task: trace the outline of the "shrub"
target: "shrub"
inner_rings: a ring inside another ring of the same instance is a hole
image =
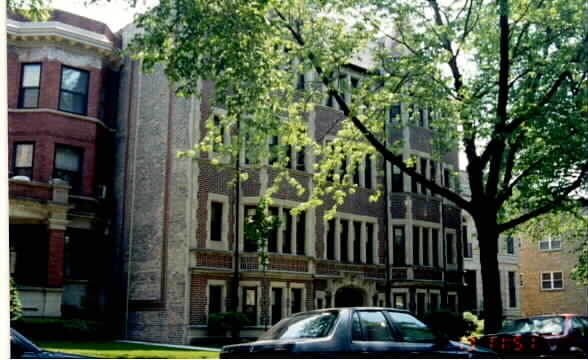
[[[210,335],[221,335],[232,328],[234,322],[236,322],[240,330],[248,322],[248,318],[245,313],[237,312],[222,312],[220,313],[215,313],[209,314],[208,323],[208,331]]]
[[[449,338],[449,339],[459,341],[462,337],[470,335],[477,329],[478,325],[470,316],[466,318],[461,314],[444,310],[437,310],[439,311],[430,312],[425,315],[423,319],[426,324],[437,334]]]
[[[88,341],[110,339],[112,336],[103,322],[77,319],[70,319],[66,320],[62,319],[26,318],[22,318],[12,322],[11,326],[25,336],[35,340],[83,340]]]
[[[11,276],[10,281],[10,319],[12,320],[16,320],[22,317],[22,307],[21,303],[16,286]]]

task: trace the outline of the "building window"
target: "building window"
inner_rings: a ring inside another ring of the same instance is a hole
[[[275,227],[269,236],[268,241],[268,252],[273,253],[277,253],[278,251],[278,229],[276,228]],[[277,218],[279,215],[279,209],[276,207],[269,207],[269,212],[271,217]]]
[[[420,240],[420,228],[416,226],[413,226],[413,264],[415,265],[419,265],[420,263],[420,251],[421,247]]]
[[[82,183],[82,166],[83,150],[80,148],[63,145],[56,145],[55,150],[54,167],[53,178],[64,180],[71,186],[71,193],[76,194],[80,194]]]
[[[291,314],[293,314],[298,313],[302,311],[302,304],[303,300],[302,291],[304,289],[298,288],[292,288],[291,291]]]
[[[439,309],[439,295],[435,293],[431,293],[430,296],[430,310],[431,312],[435,311]]]
[[[251,239],[246,236],[245,235],[244,250],[246,252],[256,252],[258,249],[258,244],[256,240],[255,239]],[[253,215],[254,217],[257,209],[257,207],[256,206],[248,205],[250,206],[245,206],[244,213],[246,217],[248,222],[253,220]],[[243,234],[246,235],[247,233]],[[268,246],[269,248],[269,243]]]
[[[422,232],[423,258],[423,265],[428,266],[430,265],[429,258],[429,230],[428,228],[424,228],[423,227]]]
[[[223,203],[219,202],[212,202],[210,207],[211,211],[210,220],[210,240],[215,241],[222,241],[222,233]]]
[[[304,90],[305,88],[305,75],[304,73],[300,73],[299,75],[298,73],[297,80],[296,89],[299,90]]]
[[[79,114],[85,115],[87,111],[87,104],[89,80],[89,73],[86,71],[63,66],[61,76],[61,83],[59,105],[59,110]]]
[[[394,226],[393,229],[394,240],[393,245],[393,264],[396,266],[400,266],[405,265],[405,231],[404,226]]]
[[[392,191],[395,192],[402,192],[404,191],[403,186],[404,186],[403,179],[404,177],[402,172],[398,166],[392,165]],[[401,161],[402,161],[402,157],[398,155],[397,159]]]
[[[444,186],[449,189],[451,188],[451,174],[449,169],[443,169],[443,172]]]
[[[561,240],[557,237],[548,237],[550,238],[540,240],[539,245],[539,249],[545,251],[561,250]]]
[[[300,212],[297,218],[296,241],[296,255],[305,255],[306,230],[306,212]]]
[[[394,308],[403,309],[407,309],[406,296],[406,294],[394,294],[393,301],[393,306]]]
[[[284,219],[282,220],[283,226],[283,234],[282,253],[286,254],[290,254],[292,253],[293,233],[293,217],[290,213],[290,209],[285,208],[283,211],[283,215]]]
[[[434,267],[438,267],[439,265],[439,230],[437,229],[432,229],[432,262]]]
[[[468,227],[466,226],[462,226],[462,240],[463,244],[464,256],[466,258],[471,258],[473,255],[472,248],[472,244],[468,242]]]
[[[563,279],[563,272],[545,272],[541,274],[541,286],[542,290],[562,290],[564,286]]]
[[[361,222],[354,221],[353,224],[354,237],[353,242],[353,246],[354,262],[357,263],[361,263],[361,259],[360,255],[361,249]]]
[[[457,296],[454,294],[449,294],[447,298],[448,304],[448,310],[455,312],[457,311]]]
[[[347,220],[341,220],[340,223],[341,227],[340,236],[340,249],[341,261],[344,262],[349,262],[348,249],[348,233],[349,221]]]
[[[34,143],[16,143],[14,146],[13,173],[13,175],[26,176],[30,179],[32,179],[33,171],[34,147]]]
[[[366,223],[367,240],[366,243],[366,263],[369,264],[373,264],[374,262],[374,253],[373,249],[374,241],[374,224],[370,223]]]
[[[389,112],[389,121],[392,123],[399,123],[401,119],[401,105],[399,104],[394,104],[390,107]]]
[[[305,149],[303,146],[302,149],[299,151],[293,153],[296,155],[296,170],[301,171],[306,171],[305,153]]]
[[[427,174],[427,159],[420,158],[420,174],[424,177],[426,178]],[[425,184],[420,184],[421,192],[422,194],[426,195],[427,193],[427,188],[423,185]]]
[[[506,246],[507,254],[512,255],[514,255],[515,252],[514,247],[514,238],[510,236],[509,235],[506,239]]]
[[[365,162],[365,170],[364,187],[370,189],[372,188],[372,160],[370,155],[366,155]]]
[[[436,162],[431,160],[430,163],[429,170],[430,168],[430,180],[434,183],[436,183]],[[432,189],[431,191],[431,195],[435,195],[435,193]]]
[[[446,245],[447,253],[446,251],[447,259],[447,264],[455,264],[456,262],[454,250],[454,239],[453,234],[446,234]]]
[[[248,321],[248,325],[253,325],[257,324],[257,288],[251,287],[243,288],[243,304],[244,312],[246,316]]]
[[[426,294],[424,293],[419,293],[421,292],[417,293],[417,316],[421,316],[422,317],[425,313],[425,300]]]
[[[335,221],[336,220],[332,219],[328,221],[327,239],[326,254],[326,258],[329,260],[335,260]]]
[[[272,325],[277,323],[278,321],[282,319],[282,314],[283,302],[283,288],[272,288],[271,321]]]
[[[222,304],[223,298],[222,293],[223,287],[220,285],[209,285],[209,296],[208,313],[211,314],[218,313],[222,312]]]
[[[22,64],[21,85],[19,103],[20,108],[38,108],[40,90],[41,64]]]
[[[220,137],[220,141],[216,141],[219,139],[213,139],[213,145],[212,143],[213,151],[213,152],[218,153],[222,150],[222,146],[226,144],[225,137],[225,130],[224,125],[223,125],[219,116],[215,115],[213,118],[213,123],[215,132],[217,128],[219,132],[218,137]],[[245,162],[248,163],[248,161]]]
[[[515,272],[508,272],[508,277],[509,297],[509,307],[513,308],[517,307],[516,281]]]

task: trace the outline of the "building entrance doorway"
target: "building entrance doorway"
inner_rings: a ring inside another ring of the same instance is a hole
[[[365,306],[364,299],[364,295],[363,297],[362,291],[356,288],[345,287],[340,289],[336,292],[335,299],[335,307],[350,307]]]

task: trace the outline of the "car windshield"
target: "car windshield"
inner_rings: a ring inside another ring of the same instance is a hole
[[[564,317],[555,317],[540,317],[514,320],[508,325],[503,328],[499,333],[523,333],[549,335],[562,335],[564,328]]]
[[[279,322],[259,338],[259,340],[276,340],[326,337],[332,328],[338,316],[338,311],[327,311],[323,312],[314,312],[297,315],[283,320]]]

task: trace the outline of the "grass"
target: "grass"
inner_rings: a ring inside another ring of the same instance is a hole
[[[157,346],[123,343],[108,341],[85,342],[61,341],[34,341],[36,345],[46,350],[68,353],[100,358],[113,358],[134,359],[138,358],[167,359],[192,359],[219,358],[219,352],[196,351]]]

